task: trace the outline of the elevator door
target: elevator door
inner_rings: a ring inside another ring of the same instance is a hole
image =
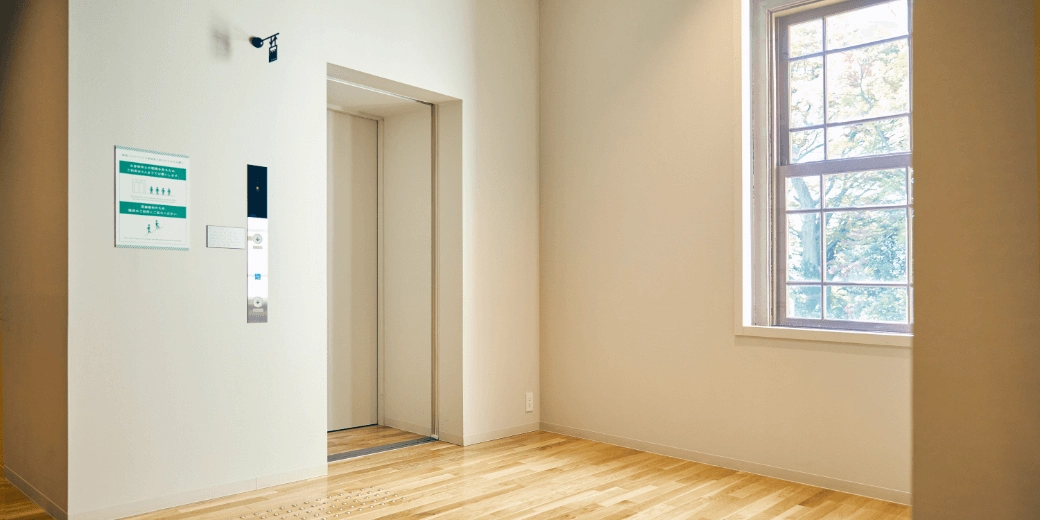
[[[327,111],[328,203],[328,342],[328,431],[377,424],[377,353],[377,121],[331,111]]]

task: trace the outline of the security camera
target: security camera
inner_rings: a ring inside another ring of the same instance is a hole
[[[277,61],[277,36],[281,33],[275,33],[275,34],[266,38],[250,37],[249,42],[256,48],[262,48],[265,41],[269,41],[269,62]]]

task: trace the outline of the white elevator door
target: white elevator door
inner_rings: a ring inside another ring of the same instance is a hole
[[[329,337],[328,360],[328,431],[377,424],[377,166],[377,125],[375,121],[328,110],[327,114],[328,206],[328,329]]]

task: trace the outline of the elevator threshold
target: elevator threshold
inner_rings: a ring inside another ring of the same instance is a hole
[[[328,432],[328,462],[334,462],[426,443],[437,440],[429,437],[385,426],[370,425]]]

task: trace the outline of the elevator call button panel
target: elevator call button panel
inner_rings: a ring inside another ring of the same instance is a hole
[[[246,230],[247,246],[247,323],[264,323],[268,322],[269,301],[268,238],[268,168],[261,166],[248,165],[247,170],[247,226]]]

